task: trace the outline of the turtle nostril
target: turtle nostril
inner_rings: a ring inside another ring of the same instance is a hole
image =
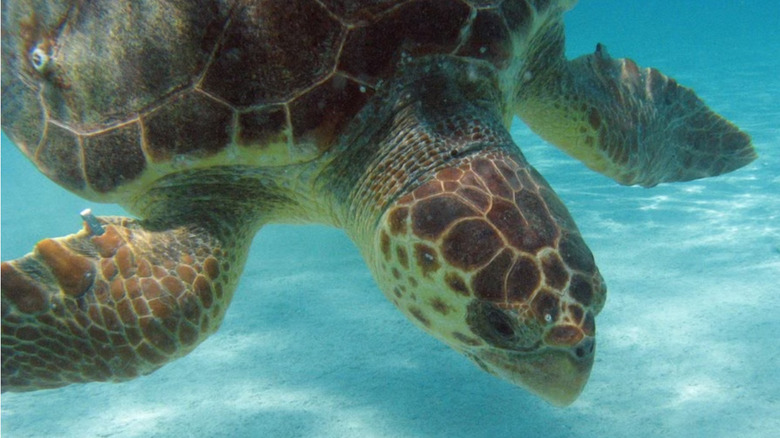
[[[588,357],[592,355],[595,349],[595,339],[592,337],[586,337],[575,347],[574,352],[577,357],[581,359]]]

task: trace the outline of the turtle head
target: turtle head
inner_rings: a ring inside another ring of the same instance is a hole
[[[376,107],[362,113],[355,136],[344,142],[353,146],[328,171],[333,175],[359,175],[357,182],[346,184],[351,189],[343,219],[353,239],[358,243],[383,293],[415,324],[468,357],[486,371],[530,390],[554,404],[565,405],[574,401],[586,383],[593,362],[595,327],[594,318],[604,303],[606,289],[592,257],[568,211],[544,179],[528,163],[507,132],[501,79],[489,68],[455,58],[437,57],[406,65],[405,74],[385,91],[386,97],[373,99]],[[332,193],[346,192],[330,182],[346,179],[330,177],[324,189]]]
[[[590,253],[565,207],[543,179],[525,160],[517,149],[486,149],[463,158],[454,165],[435,171],[427,181],[397,199],[381,216],[373,247],[375,252],[372,262],[375,276],[388,298],[416,324],[471,359],[484,370],[528,389],[555,405],[568,405],[576,399],[588,379],[595,353],[595,316],[604,304],[606,288]]]

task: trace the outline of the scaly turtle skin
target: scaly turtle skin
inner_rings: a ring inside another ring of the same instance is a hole
[[[74,235],[40,241],[30,255],[2,264],[2,390],[27,391],[89,381],[122,381],[146,374],[187,353],[217,329],[231,300],[253,236],[267,222],[316,222],[342,227],[357,244],[384,294],[413,322],[489,371],[560,405],[572,403],[587,381],[595,351],[595,318],[605,302],[606,286],[569,213],[543,178],[527,162],[506,131],[515,114],[540,135],[595,170],[625,184],[653,185],[716,175],[739,168],[755,158],[749,137],[708,109],[693,92],[653,69],[642,69],[629,59],[612,59],[600,44],[594,53],[571,61],[565,60],[562,14],[576,3],[571,0],[204,0],[53,2],[28,0],[3,3],[2,74],[2,128],[44,174],[87,200],[119,203],[139,219],[105,217]]]

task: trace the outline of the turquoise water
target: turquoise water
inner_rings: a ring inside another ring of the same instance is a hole
[[[776,436],[780,427],[780,293],[780,69],[780,7],[776,1],[640,1],[586,0],[567,16],[569,56],[591,52],[597,42],[605,43],[614,57],[630,56],[643,66],[653,65],[699,93],[712,107],[750,133],[761,157],[746,168],[722,177],[648,189],[621,186],[591,172],[543,142],[517,121],[511,130],[516,142],[566,202],[596,257],[610,290],[606,307],[598,318],[598,352],[590,382],[577,402],[565,409],[553,408],[536,397],[480,371],[466,359],[412,326],[379,292],[355,247],[339,230],[315,226],[268,226],[256,237],[243,279],[221,330],[190,355],[149,376],[126,383],[77,385],[56,390],[2,396],[2,436],[7,437],[203,437],[212,436],[283,437],[751,437]],[[41,238],[72,233],[80,227],[79,211],[88,205],[99,215],[121,214],[120,208],[81,201],[45,179],[2,137],[2,260],[23,256]]]

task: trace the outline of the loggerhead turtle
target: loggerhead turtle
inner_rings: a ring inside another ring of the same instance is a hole
[[[118,203],[140,219],[85,215],[86,227],[74,235],[40,241],[30,255],[2,264],[2,390],[27,391],[89,381],[121,381],[144,375],[191,351],[219,326],[236,287],[252,237],[265,223],[317,222],[343,228],[360,249],[381,290],[412,322],[477,363],[482,369],[528,389],[557,405],[571,404],[586,383],[595,355],[595,318],[605,302],[606,286],[569,213],[543,178],[526,161],[506,130],[515,114],[546,140],[619,183],[649,186],[716,175],[739,168],[755,158],[749,137],[709,109],[693,92],[654,69],[639,68],[631,59],[612,59],[602,44],[592,54],[566,61],[562,17],[575,0],[204,0],[53,2],[29,0],[2,3],[2,128],[50,179],[90,201]]]

